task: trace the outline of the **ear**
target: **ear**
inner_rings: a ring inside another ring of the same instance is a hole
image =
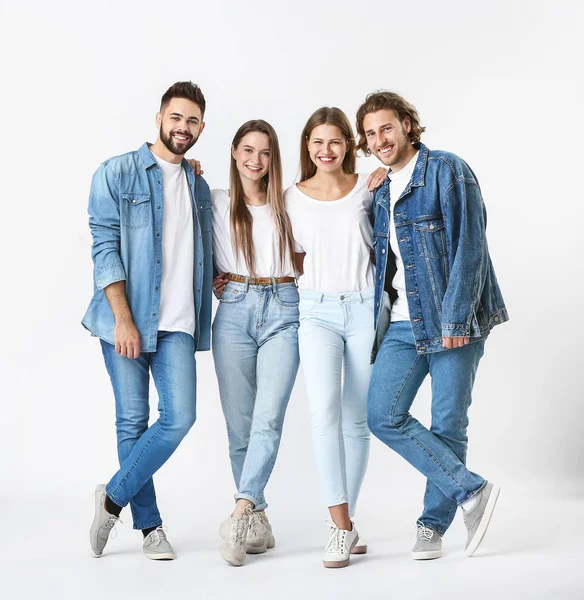
[[[232,144],[231,149],[231,155],[234,160],[236,160],[235,152],[235,148]]]
[[[162,121],[162,113],[160,112],[159,111],[156,115],[155,122],[157,129],[160,129]]]
[[[411,120],[409,116],[406,116],[402,122],[402,126],[403,128],[406,133],[410,133],[411,129],[412,129]]]
[[[200,136],[205,128],[206,123],[203,121],[201,124],[201,126],[199,132],[199,136]]]

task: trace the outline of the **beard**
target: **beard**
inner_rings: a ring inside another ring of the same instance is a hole
[[[198,138],[187,133],[182,132],[179,130],[174,130],[167,132],[161,127],[159,131],[160,138],[165,147],[173,154],[181,156],[185,154],[196,142]],[[185,142],[178,142],[172,135],[176,133],[180,133],[188,138]]]

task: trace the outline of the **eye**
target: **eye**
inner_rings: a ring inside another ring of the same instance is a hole
[[[172,116],[171,119],[175,121],[178,121],[179,120],[177,116]]]
[[[388,132],[393,128],[390,126],[386,126],[384,129],[384,131]]]
[[[366,135],[367,138],[369,138],[373,137],[373,133],[372,132],[368,132]]]
[[[270,155],[269,151],[264,151],[263,154],[264,156],[269,157]]]

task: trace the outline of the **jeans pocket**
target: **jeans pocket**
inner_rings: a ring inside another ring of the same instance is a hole
[[[276,302],[281,305],[285,307],[294,308],[298,308],[299,304],[299,297],[297,289],[293,283],[288,285],[281,285],[277,286],[274,295]]]
[[[223,293],[219,300],[220,303],[225,304],[236,303],[241,301],[245,298],[247,293],[243,287],[231,285],[228,283],[224,289]]]

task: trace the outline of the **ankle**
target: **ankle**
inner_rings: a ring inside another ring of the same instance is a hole
[[[238,499],[234,510],[231,516],[235,517],[243,515],[248,509],[248,507],[253,510],[254,505],[251,501],[244,499]]]
[[[122,507],[116,504],[106,495],[104,505],[106,511],[111,514],[117,517],[119,517],[120,513],[121,513]]]

